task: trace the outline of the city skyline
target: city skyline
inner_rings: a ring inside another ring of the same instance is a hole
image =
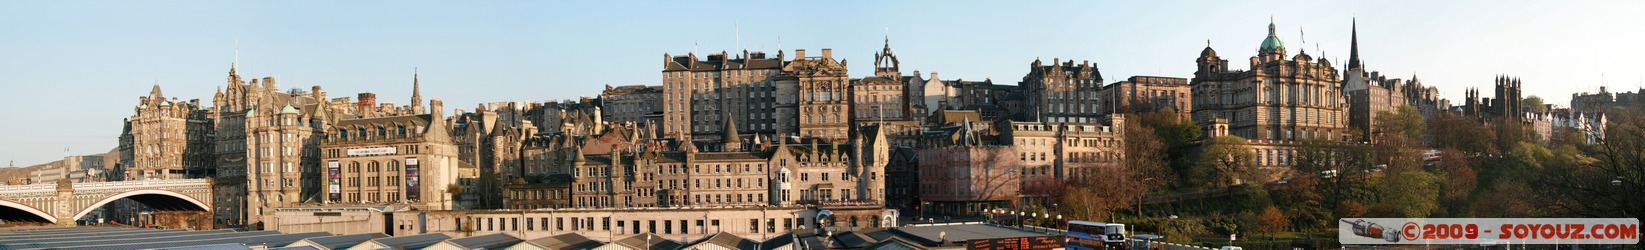
[[[447,109],[472,109],[475,104],[499,101],[544,101],[598,95],[605,85],[659,85],[657,56],[739,50],[775,52],[779,35],[782,50],[833,48],[835,57],[849,60],[853,78],[872,75],[871,60],[887,35],[906,71],[941,72],[943,79],[991,80],[1014,85],[1035,59],[1088,60],[1099,66],[1108,84],[1135,75],[1191,77],[1194,56],[1208,43],[1241,70],[1261,41],[1268,17],[1273,19],[1288,50],[1330,59],[1340,70],[1347,60],[1350,23],[1358,21],[1361,55],[1369,69],[1402,79],[1414,74],[1455,104],[1465,88],[1488,89],[1497,74],[1523,78],[1528,92],[1563,107],[1572,93],[1595,91],[1602,82],[1619,92],[1637,88],[1642,62],[1628,59],[1645,56],[1645,50],[1625,44],[1637,40],[1642,28],[1609,24],[1645,23],[1627,12],[1641,6],[1573,6],[1539,2],[1501,4],[1400,2],[1333,5],[1308,2],[1269,2],[1230,6],[1182,6],[1180,2],[1137,7],[1130,3],[1040,3],[1034,6],[964,6],[901,2],[879,7],[863,2],[825,6],[755,3],[735,7],[652,4],[644,6],[583,6],[579,3],[495,3],[491,6],[389,5],[382,3],[303,4],[211,3],[172,8],[133,3],[53,3],[0,10],[0,23],[18,24],[0,30],[7,39],[0,46],[16,49],[0,57],[0,81],[10,88],[3,96],[7,116],[36,115],[42,122],[7,122],[3,157],[31,166],[66,156],[106,152],[114,147],[122,119],[156,81],[171,98],[200,99],[206,105],[233,62],[245,77],[275,76],[287,89],[320,85],[337,97],[368,91],[397,104],[409,102],[413,69],[420,71],[424,99],[445,99]],[[1049,11],[1042,18],[973,14],[979,11]],[[842,13],[832,17],[802,13]],[[1439,28],[1425,23],[1449,23]]]

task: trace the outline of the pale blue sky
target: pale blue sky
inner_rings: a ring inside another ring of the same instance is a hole
[[[1091,60],[1111,83],[1135,75],[1191,76],[1194,60],[1207,41],[1237,68],[1245,68],[1273,16],[1288,49],[1326,57],[1340,66],[1347,58],[1351,17],[1359,19],[1361,55],[1370,68],[1403,78],[1415,74],[1455,101],[1468,86],[1488,89],[1495,74],[1511,74],[1525,80],[1526,92],[1564,105],[1572,92],[1593,91],[1604,82],[1614,89],[1638,89],[1645,64],[1645,50],[1639,46],[1645,26],[1645,2],[1557,1],[1066,1],[762,1],[608,2],[468,1],[14,1],[0,7],[0,106],[0,159],[27,165],[55,160],[65,155],[104,152],[116,146],[121,119],[129,116],[136,101],[158,80],[167,96],[208,102],[216,86],[222,86],[238,40],[240,73],[250,77],[275,76],[284,88],[320,85],[334,97],[374,91],[383,101],[407,102],[413,67],[421,68],[424,98],[442,98],[449,108],[471,109],[476,103],[512,100],[538,101],[597,95],[604,85],[658,84],[663,53],[736,51],[739,22],[742,48],[776,52],[780,35],[783,50],[833,48],[836,57],[850,60],[853,77],[871,74],[872,60],[887,30],[905,71],[939,72],[944,79],[993,80],[1014,85],[1034,59]],[[1306,46],[1297,31],[1306,31]]]

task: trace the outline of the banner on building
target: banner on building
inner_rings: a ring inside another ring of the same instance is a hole
[[[405,162],[405,189],[406,199],[409,201],[419,201],[420,197],[419,170],[420,172],[419,162],[417,158],[413,157],[408,157]]]
[[[341,199],[340,167],[338,161],[329,161],[327,170],[328,176],[327,178],[329,199],[332,202],[339,202]]]

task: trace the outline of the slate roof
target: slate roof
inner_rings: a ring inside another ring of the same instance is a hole
[[[582,235],[575,233],[567,233],[553,236],[529,240],[522,244],[529,244],[546,249],[561,250],[578,250],[593,249],[604,245],[605,243],[595,240],[590,239]]]
[[[502,249],[522,242],[521,239],[502,233],[495,234],[476,236],[457,239],[449,239],[442,242],[445,243],[456,245],[466,249]]]

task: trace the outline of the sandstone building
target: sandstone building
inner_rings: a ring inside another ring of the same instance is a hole
[[[1024,98],[1027,112],[1014,118],[1024,121],[1032,121],[1054,123],[1070,122],[1083,123],[1099,122],[1102,118],[1097,93],[1101,88],[1103,79],[1096,66],[1087,61],[1077,65],[1073,61],[1059,62],[1055,59],[1048,65],[1037,59],[1030,66],[1030,71],[1019,84]]]
[[[443,117],[443,106],[438,99],[430,103],[431,112],[420,114],[410,114],[341,119],[325,128],[325,135],[321,141],[322,159],[325,163],[325,203],[346,203],[369,204],[392,203],[410,204],[414,208],[430,210],[451,209],[451,194],[446,192],[448,185],[456,183],[458,169],[457,148],[453,145]]]
[[[1104,114],[1136,112],[1148,112],[1166,109],[1171,109],[1186,119],[1192,112],[1191,97],[1191,89],[1186,78],[1151,76],[1133,76],[1124,81],[1117,82],[1104,86],[1097,95],[1100,101],[1097,112]]]
[[[1227,60],[1221,59],[1211,47],[1204,48],[1197,62],[1198,68],[1192,81],[1192,115],[1194,120],[1203,126],[1213,126],[1226,120],[1226,134],[1257,140],[1298,141],[1306,139],[1342,140],[1346,134],[1347,106],[1337,72],[1327,60],[1313,58],[1304,52],[1288,59],[1286,49],[1275,33],[1275,26],[1270,22],[1268,35],[1258,49],[1258,54],[1250,58],[1250,70],[1230,70]],[[1218,129],[1208,129],[1206,133],[1214,135],[1223,133]]]

